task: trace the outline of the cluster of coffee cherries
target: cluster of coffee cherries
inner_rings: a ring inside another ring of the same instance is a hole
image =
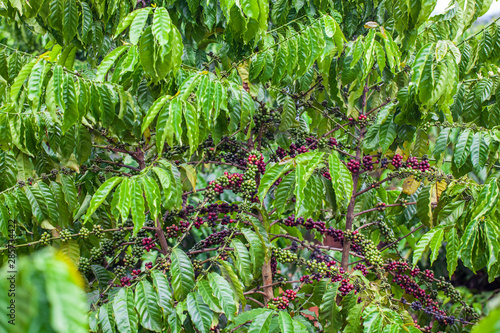
[[[85,227],[82,227],[79,232],[79,235],[85,239],[90,235],[90,231]]]
[[[366,127],[368,124],[367,116],[363,114],[360,114],[358,117],[358,122],[359,126],[364,127]]]
[[[328,170],[325,170],[322,174],[322,176],[329,180],[331,180],[331,176]]]
[[[342,296],[345,296],[354,290],[354,293],[357,293],[353,284],[351,284],[349,279],[345,279],[345,278],[341,280],[341,284],[338,290],[340,291]]]
[[[393,244],[389,247],[394,250],[397,250],[398,245],[396,242],[396,238],[392,229],[388,227],[384,220],[378,220],[377,223],[377,227],[378,227],[383,238],[386,243],[391,244]]]
[[[295,253],[289,250],[283,249],[279,249],[273,248],[272,253],[273,257],[275,257],[278,262],[285,263],[292,263],[298,260],[298,255]]]
[[[198,250],[206,248],[213,246],[218,245],[225,242],[229,243],[231,238],[232,238],[239,234],[238,232],[231,228],[227,229],[224,229],[220,231],[211,234],[206,238],[193,246],[193,250]]]
[[[144,237],[141,242],[142,247],[148,252],[156,246],[156,244],[152,238],[150,237]]]
[[[366,266],[364,264],[360,263],[354,266],[354,270],[358,270],[362,272],[362,273],[365,277],[368,273],[368,270]]]
[[[210,182],[209,183],[205,192],[205,196],[210,200],[214,198],[218,194],[222,194],[225,189],[239,190],[243,182],[244,178],[243,174],[237,173],[232,173],[224,172],[224,175]]]
[[[78,268],[81,273],[82,271],[82,274],[86,274],[86,273],[90,272],[91,268],[91,264],[89,259],[84,257],[80,257],[79,261],[79,265]]]
[[[174,225],[167,226],[165,229],[165,234],[167,238],[176,238],[178,237],[178,233],[180,229],[176,224],[172,224]]]
[[[373,160],[371,156],[364,156],[362,160],[363,165],[363,169],[368,171],[372,171],[374,168],[374,164]]]
[[[258,171],[262,174],[266,173],[265,172],[266,164],[264,161],[263,155],[257,152],[253,152],[248,156],[247,161],[247,169],[249,169],[251,165],[252,166],[256,166]]]
[[[354,174],[356,174],[359,172],[360,168],[360,162],[354,159],[352,159],[347,163],[347,167],[350,172]]]
[[[273,298],[267,305],[268,308],[276,308],[280,310],[284,310],[285,309],[289,306],[290,302],[296,299],[297,295],[296,291],[289,289],[283,292],[281,296]]]
[[[311,217],[306,220],[302,217],[300,217],[296,219],[294,214],[293,214],[284,219],[283,223],[287,226],[302,226],[304,227],[308,230],[315,230],[324,235],[327,231],[325,222],[321,221],[314,221]]]
[[[375,244],[358,231],[353,231],[347,230],[344,235],[346,240],[351,241],[355,245],[359,246],[361,254],[365,257],[366,261],[371,265],[379,267],[383,264],[383,259]],[[358,248],[355,249],[358,250]]]
[[[48,232],[44,232],[41,237],[40,240],[43,245],[49,245],[51,240],[51,236]]]
[[[66,242],[72,239],[72,235],[70,231],[67,229],[62,229],[60,232],[60,238],[62,242]]]
[[[392,159],[392,162],[391,162],[395,169],[399,169],[402,165],[403,157],[399,154],[395,154]]]
[[[451,302],[460,302],[462,299],[460,292],[457,291],[450,282],[445,281],[444,277],[441,277],[437,282],[437,287],[445,292],[443,293],[453,301]]]

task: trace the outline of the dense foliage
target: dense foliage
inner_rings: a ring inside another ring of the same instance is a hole
[[[495,21],[471,35],[465,32],[490,7],[491,1],[452,1],[445,13],[430,17],[437,1],[427,0],[344,1],[298,0],[183,1],[156,0],[1,0],[0,91],[0,249],[4,266],[0,283],[2,290],[9,290],[9,255],[18,254],[16,285],[17,318],[13,326],[3,314],[0,326],[4,332],[298,332],[469,332],[488,309],[470,304],[449,280],[458,268],[486,274],[491,283],[500,275],[498,149],[500,142],[500,25]],[[497,309],[477,331],[495,330]],[[446,276],[437,276],[431,269],[436,260],[446,267]],[[0,306],[5,310],[11,299],[2,292]]]

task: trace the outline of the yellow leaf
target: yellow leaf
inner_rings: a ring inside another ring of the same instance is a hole
[[[442,181],[437,182],[435,186],[436,190],[436,200],[434,201],[438,201],[442,193],[446,190],[447,186],[447,184],[444,180],[440,180]]]
[[[409,176],[411,177],[406,178],[403,183],[403,193],[410,195],[413,195],[417,190],[420,185],[421,181],[419,181],[415,180],[414,176]]]
[[[366,28],[376,28],[378,25],[378,23],[371,21],[367,22],[366,22],[364,26]]]

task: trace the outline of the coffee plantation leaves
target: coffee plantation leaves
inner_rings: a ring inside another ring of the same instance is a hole
[[[174,293],[174,297],[178,300],[183,300],[187,295],[194,287],[194,273],[193,268],[191,262],[187,256],[183,251],[177,248],[172,251],[172,262],[171,266],[172,280],[172,285]]]

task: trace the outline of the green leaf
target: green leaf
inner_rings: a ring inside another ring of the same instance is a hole
[[[278,216],[283,212],[286,207],[287,201],[291,194],[293,193],[295,180],[295,172],[293,171],[285,176],[278,186],[275,192],[275,197],[273,205],[274,209],[276,210],[275,213]]]
[[[124,52],[128,50],[130,46],[128,45],[123,45],[116,48],[112,51],[106,55],[106,56],[101,62],[97,70],[95,79],[98,81],[105,81],[106,76],[108,72],[117,60]]]
[[[324,293],[321,303],[320,310],[320,319],[323,325],[325,332],[330,332],[334,333],[339,331],[342,326],[342,322],[340,314],[340,309],[336,302],[338,287],[339,283],[334,283],[332,287],[327,289],[326,293]]]
[[[289,96],[287,95],[284,100],[283,110],[281,116],[281,121],[279,129],[282,133],[288,130],[292,125],[297,115],[296,114],[296,108],[294,100]]]
[[[440,154],[444,152],[446,149],[448,145],[448,138],[451,128],[447,127],[441,130],[435,144],[433,152],[434,157],[438,158]]]
[[[484,318],[476,325],[474,325],[472,329],[472,333],[494,333],[499,331],[500,329],[500,308],[498,308],[493,310]]]
[[[337,23],[332,17],[328,15],[324,15],[323,17],[325,34],[329,37],[332,38],[335,34],[337,27]]]
[[[444,236],[444,232],[445,232],[443,228],[439,228],[435,233],[431,240],[430,241],[429,246],[431,251],[430,264],[431,266],[436,259],[437,259],[442,243]]]
[[[385,123],[380,126],[379,133],[379,138],[380,146],[382,149],[382,153],[385,153],[396,137],[397,133],[396,132],[396,124],[391,121],[386,121]]]
[[[23,66],[16,77],[10,89],[10,96],[12,101],[16,101],[19,93],[26,79],[31,72],[34,66],[37,62],[39,58],[34,58],[33,60]]]
[[[38,186],[38,187],[42,194],[46,203],[48,212],[50,219],[50,220],[53,224],[58,225],[60,220],[59,209],[57,204],[56,199],[50,188],[44,183],[39,181]]]
[[[431,185],[426,185],[428,186],[424,186],[418,195],[417,202],[417,210],[416,214],[420,219],[423,224],[429,228],[432,228],[432,224],[433,220],[432,218],[431,197]]]
[[[145,206],[143,192],[141,187],[139,183],[135,180],[131,180],[130,185],[131,212],[132,217],[134,226],[133,233],[135,236],[143,226],[145,222]]]
[[[236,308],[238,308],[238,297],[241,302],[243,307],[244,307],[246,303],[246,299],[243,293],[243,286],[240,281],[234,270],[232,265],[226,261],[221,260],[219,262],[221,265],[220,269],[223,276],[228,282],[230,286],[233,291],[234,298],[236,303]]]
[[[329,171],[332,179],[332,183],[335,194],[338,198],[341,203],[342,201],[347,208],[347,202],[350,198],[353,191],[353,183],[352,179],[351,174],[347,168],[340,160],[336,152],[332,152],[329,157]]]
[[[305,199],[305,190],[308,181],[311,176],[315,170],[322,161],[324,153],[312,152],[301,154],[296,157],[295,160],[297,164],[296,173],[296,181],[295,194],[297,202],[302,203]],[[301,205],[296,205],[296,216],[301,216],[298,212]]]
[[[63,31],[64,42],[67,46],[72,42],[77,33],[78,23],[78,6],[75,0],[65,0],[64,10],[63,25]]]
[[[142,184],[144,192],[150,212],[151,217],[155,222],[160,215],[161,211],[161,197],[160,190],[158,185],[152,178],[148,177],[144,177],[142,180]]]
[[[172,301],[172,297],[169,283],[167,278],[165,274],[159,270],[151,270],[151,276],[153,280],[153,285],[156,290],[156,292],[158,303],[162,309],[165,316],[173,309],[171,301]]]
[[[122,19],[116,29],[115,34],[113,38],[116,39],[118,36],[120,34],[131,25],[131,24],[137,15],[137,14],[141,12],[140,10],[135,10],[131,12],[123,19]]]
[[[489,279],[488,277],[489,283],[493,282],[498,274],[498,262],[500,254],[500,244],[498,240],[498,236],[500,233],[499,229],[496,223],[490,220],[485,220],[484,227],[483,227],[489,254],[488,257],[488,265],[487,263]],[[496,270],[491,268],[496,267]]]
[[[450,280],[458,264],[458,258],[460,250],[460,239],[457,234],[457,231],[454,227],[446,232],[446,250],[447,268]]]
[[[45,61],[42,59],[36,63],[31,72],[28,83],[28,99],[32,101],[38,100],[41,94],[42,88],[42,84],[45,65]]]
[[[131,200],[131,186],[129,180],[129,178],[123,178],[119,188],[119,195],[117,207],[116,207],[120,213],[120,215],[122,219],[122,223],[125,223],[129,215],[132,203]]]
[[[294,328],[292,319],[289,313],[284,311],[279,311],[278,322],[282,333],[294,333]]]
[[[231,321],[235,316],[237,312],[237,308],[234,299],[233,291],[227,281],[223,277],[216,273],[212,271],[208,276],[209,281],[215,295],[219,301],[224,312],[227,318]]]
[[[210,285],[209,281],[206,279],[202,279],[197,282],[196,286],[199,293],[202,297],[204,301],[209,307],[211,309],[215,312],[222,312],[220,305],[219,299],[214,296],[214,293],[212,288]]]
[[[238,271],[245,285],[249,286],[253,277],[251,273],[252,273],[252,264],[250,254],[245,245],[238,239],[233,239],[230,246],[234,248],[234,252],[235,260],[233,260]]]
[[[77,121],[78,121],[79,117],[77,93],[75,85],[73,78],[68,75],[66,75],[63,82],[63,92],[65,108],[64,111],[62,131],[64,135]]]
[[[195,287],[194,280],[194,273],[193,268],[191,262],[189,258],[183,251],[178,248],[174,248],[172,252],[171,257],[172,264],[171,262],[172,285],[174,292],[174,296],[176,300],[181,300],[185,299],[188,294]]]
[[[2,235],[6,238],[10,237],[8,232],[10,216],[8,211],[6,207],[1,203],[0,204],[0,231]]]
[[[458,168],[462,167],[465,163],[469,155],[472,142],[473,135],[471,129],[467,129],[461,133],[458,139],[453,157],[454,162],[457,167]]]
[[[263,313],[256,316],[249,328],[248,333],[269,333],[270,331],[270,326],[273,315],[273,311],[268,311]]]
[[[91,216],[104,201],[109,194],[113,189],[115,187],[122,181],[123,177],[112,177],[103,183],[96,192],[92,198],[90,203],[89,208],[86,213],[86,216],[84,222],[87,223]],[[64,182],[63,187],[64,189]]]
[[[107,303],[109,304],[103,304],[99,309],[99,323],[101,330],[102,328],[103,333],[113,333],[116,331],[115,328],[115,324],[113,315],[112,311],[112,304]]]
[[[213,314],[208,305],[204,303],[202,298],[199,294],[195,293],[189,293],[187,297],[186,303],[188,312],[194,325],[196,329],[203,333],[208,333],[212,322],[212,318]]]
[[[144,7],[146,8],[138,9],[137,12],[131,23],[130,28],[129,37],[131,44],[136,45],[138,42],[151,10],[151,7]]]
[[[277,163],[268,167],[265,173],[261,179],[258,190],[258,196],[260,201],[263,202],[266,195],[269,190],[273,185],[281,176],[292,168],[292,163],[280,164],[282,163]]]
[[[170,95],[165,95],[155,100],[155,101],[151,106],[143,120],[143,122],[141,128],[141,133],[145,133],[144,132],[147,128],[153,121],[159,112],[171,97]],[[168,112],[165,114],[168,115]]]
[[[189,153],[192,154],[197,150],[199,142],[199,128],[200,130],[198,119],[198,113],[195,107],[190,103],[186,103],[186,106],[184,110],[184,117],[186,122],[187,128],[187,135],[189,143]]]
[[[152,286],[147,280],[140,280],[136,286],[135,295],[135,304],[137,311],[139,315],[139,321],[142,326],[147,329],[157,332],[162,332],[162,321],[161,310],[158,304],[157,305],[156,295]]]
[[[78,204],[77,193],[77,191],[73,180],[70,176],[66,175],[61,175],[61,180],[62,188],[64,195],[64,199],[68,205],[70,212],[73,212],[76,208]],[[101,205],[102,201],[98,204]]]
[[[120,288],[113,300],[113,305],[114,315],[117,327],[119,332],[128,333],[138,332],[138,318],[136,313],[134,309],[134,295],[132,289],[128,288]]]
[[[155,9],[153,20],[152,29],[153,35],[158,42],[159,45],[166,45],[169,41],[169,37],[171,29],[171,20],[167,10],[163,7],[159,7]]]
[[[431,241],[436,234],[441,232],[444,230],[441,228],[436,228],[432,229],[422,236],[416,245],[415,248],[413,255],[413,266],[415,267],[418,261],[419,261],[423,254],[427,249],[428,248]]]

